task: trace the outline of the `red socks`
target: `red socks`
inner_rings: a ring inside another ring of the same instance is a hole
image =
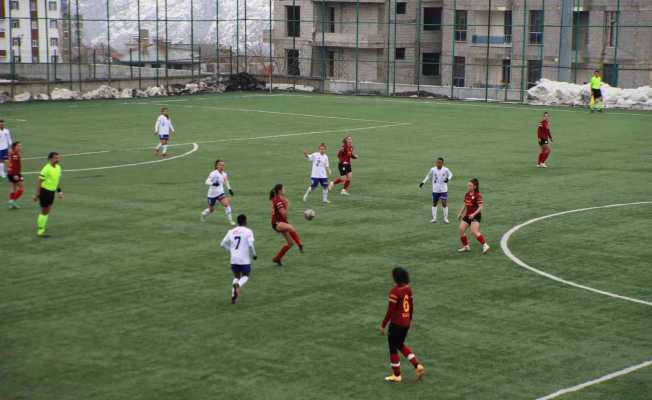
[[[348,181],[345,181],[344,185],[344,189],[347,190],[348,190],[348,189],[350,186],[350,181],[346,180]]]
[[[20,189],[15,192],[11,192],[9,196],[9,199],[14,201],[19,199],[22,195],[24,193],[24,189]]]
[[[538,159],[538,164],[546,163],[545,162],[550,155],[550,151],[548,150],[543,149],[539,154]]]
[[[298,246],[302,246],[301,240],[297,232],[295,231],[290,231],[289,233],[291,237]]]
[[[483,245],[486,243],[485,237],[481,234],[475,238]]]
[[[345,181],[341,178],[337,178],[333,183],[334,183],[334,185],[340,184],[341,183]]]
[[[413,354],[412,349],[407,346],[404,345],[401,350],[401,352],[415,368],[419,365],[419,363],[415,355]]]
[[[399,376],[401,375],[400,364],[400,358],[399,354],[390,354],[390,359],[392,370],[395,376]]]
[[[275,261],[281,261],[281,260],[283,257],[289,250],[292,246],[291,244],[285,244],[279,251],[274,258]]]
[[[466,235],[462,235],[460,238],[463,245],[464,246],[468,246],[469,242],[468,243],[468,239]]]

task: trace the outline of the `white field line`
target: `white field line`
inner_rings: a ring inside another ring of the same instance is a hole
[[[264,110],[241,108],[221,107],[217,106],[199,105],[181,105],[181,107],[192,108],[205,108],[217,110],[237,112],[248,112],[269,114],[276,115],[282,115],[302,117],[317,118],[330,119],[345,120],[365,122],[369,122],[391,124],[397,124],[400,122],[356,118],[352,117],[330,116],[324,115],[308,114],[285,112]],[[167,105],[163,103],[143,103],[150,105]],[[142,103],[122,103],[125,104],[144,104]]]
[[[133,163],[113,165],[107,166],[87,168],[71,169],[65,169],[62,171],[66,173],[73,172],[91,171],[100,170],[111,169],[128,167],[139,166],[158,163],[169,161],[180,158],[185,157],[197,151],[200,146],[196,143],[192,143],[193,147],[188,152],[171,157],[148,161]],[[22,175],[29,175],[38,174],[40,171],[32,171],[26,172]]]
[[[508,247],[508,241],[513,234],[522,228],[528,225],[547,219],[559,216],[587,211],[591,210],[648,204],[652,204],[652,201],[637,202],[617,204],[584,208],[559,212],[536,218],[530,220],[513,227],[502,236],[500,243],[502,249],[504,253],[508,258],[521,267],[547,278],[561,283],[567,285],[602,295],[648,306],[652,306],[652,302],[625,296],[579,284],[559,277],[535,268],[529,265],[514,255]]]
[[[539,398],[536,400],[549,400],[554,399],[568,393],[575,392],[583,389],[587,387],[601,383],[633,372],[652,365],[652,360],[648,360],[639,364],[628,367],[589,381],[567,388],[559,390],[555,392]]]
[[[61,157],[70,157],[79,156],[90,155],[106,153],[111,152],[111,150],[102,150],[98,151],[95,151],[85,152],[66,154],[61,154]],[[33,156],[31,157],[25,157],[21,159],[24,160],[30,160],[41,159],[45,160],[48,158],[45,156]]]

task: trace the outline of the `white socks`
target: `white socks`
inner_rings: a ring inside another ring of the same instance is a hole
[[[225,213],[229,222],[233,222],[232,217],[232,210],[230,206],[229,206],[225,208]]]
[[[162,152],[161,150],[162,154],[166,154],[167,150],[168,145],[167,147],[167,145],[163,145],[161,146]]]
[[[5,172],[5,166],[4,162],[0,161],[0,177],[5,178],[7,176]]]
[[[322,189],[322,199],[324,202],[328,201],[328,191],[329,193],[328,189]]]
[[[201,214],[205,217],[209,215],[210,214],[210,210],[211,209],[207,208],[203,210]]]
[[[248,276],[242,276],[239,280],[239,286],[242,287],[248,282],[249,278]]]
[[[241,288],[248,282],[249,278],[248,276],[242,276],[240,279],[236,278],[233,279],[232,284],[232,285],[236,285],[236,284]],[[232,288],[232,297],[234,294],[234,288]]]
[[[162,144],[160,143],[158,143],[155,149],[158,150],[161,148]]]
[[[444,220],[448,220],[448,207],[446,206],[447,207],[443,207],[443,212]]]
[[[435,219],[435,222],[437,218],[438,208],[435,206],[433,206],[432,209],[432,217],[434,221]]]

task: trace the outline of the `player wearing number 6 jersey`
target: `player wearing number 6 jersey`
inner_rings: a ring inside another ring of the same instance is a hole
[[[380,327],[381,334],[385,335],[385,328],[389,322],[388,339],[390,357],[390,361],[393,374],[384,379],[389,382],[398,383],[402,382],[399,351],[405,356],[415,368],[417,380],[421,379],[425,371],[424,367],[418,361],[411,348],[404,344],[410,327],[413,316],[413,302],[412,293],[409,283],[409,274],[403,267],[397,267],[392,270],[392,275],[395,285],[389,292],[388,305],[386,313]]]
[[[215,163],[215,169],[209,175],[205,183],[209,187],[207,195],[208,203],[208,207],[201,212],[201,221],[205,222],[206,217],[214,211],[215,204],[219,201],[223,206],[228,220],[231,225],[236,225],[232,218],[232,211],[229,200],[225,193],[225,189],[229,191],[230,196],[235,196],[229,182],[228,175],[225,171],[225,166],[224,161],[218,159]]]
[[[328,177],[331,173],[329,159],[326,153],[326,145],[322,142],[319,147],[319,152],[316,152],[309,154],[308,151],[304,151],[304,156],[312,163],[311,180],[311,184],[306,191],[303,197],[303,201],[306,202],[310,193],[317,188],[320,184],[322,188],[322,201],[325,203],[331,203],[328,199],[329,186]]]
[[[247,223],[246,215],[242,214],[237,217],[238,227],[229,230],[223,239],[221,245],[226,251],[230,252],[231,263],[231,267],[234,277],[232,284],[231,303],[235,304],[238,297],[239,297],[241,288],[247,283],[251,270],[251,258],[257,259],[254,244],[254,236],[253,231],[246,227]]]
[[[437,223],[437,209],[438,201],[442,200],[442,205],[444,221],[447,225],[449,223],[448,216],[448,208],[447,204],[448,196],[448,182],[452,179],[453,175],[451,171],[446,167],[444,165],[444,158],[438,157],[435,163],[435,167],[431,168],[428,173],[419,186],[421,188],[430,179],[432,183],[432,218],[431,223]]]

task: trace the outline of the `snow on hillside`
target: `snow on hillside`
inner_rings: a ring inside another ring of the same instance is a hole
[[[111,46],[122,50],[131,36],[138,34],[138,0],[109,0]],[[106,5],[105,0],[80,0],[79,10],[84,19],[83,34],[84,42],[89,45],[98,45],[107,42]],[[167,0],[168,38],[172,43],[190,43],[190,28],[191,11],[190,0]],[[195,43],[216,43],[216,0],[193,0],[194,38]],[[262,48],[262,32],[270,28],[267,21],[269,17],[269,0],[247,0],[247,37],[248,49]],[[236,46],[236,0],[219,0],[219,43],[225,46]],[[164,0],[140,0],[140,11],[141,29],[148,29],[151,38],[156,37],[157,2],[158,6],[159,33],[162,39],[165,39],[164,21],[165,17]],[[239,36],[240,48],[244,49],[244,0],[239,0]]]
[[[589,104],[590,98],[590,93],[587,85],[582,85],[565,82],[558,82],[545,79],[541,79],[536,85],[528,90],[528,100],[529,104],[583,106]],[[625,89],[614,87],[603,83],[602,90],[606,108],[624,108],[629,109],[652,110],[652,87],[646,86],[630,89]]]

